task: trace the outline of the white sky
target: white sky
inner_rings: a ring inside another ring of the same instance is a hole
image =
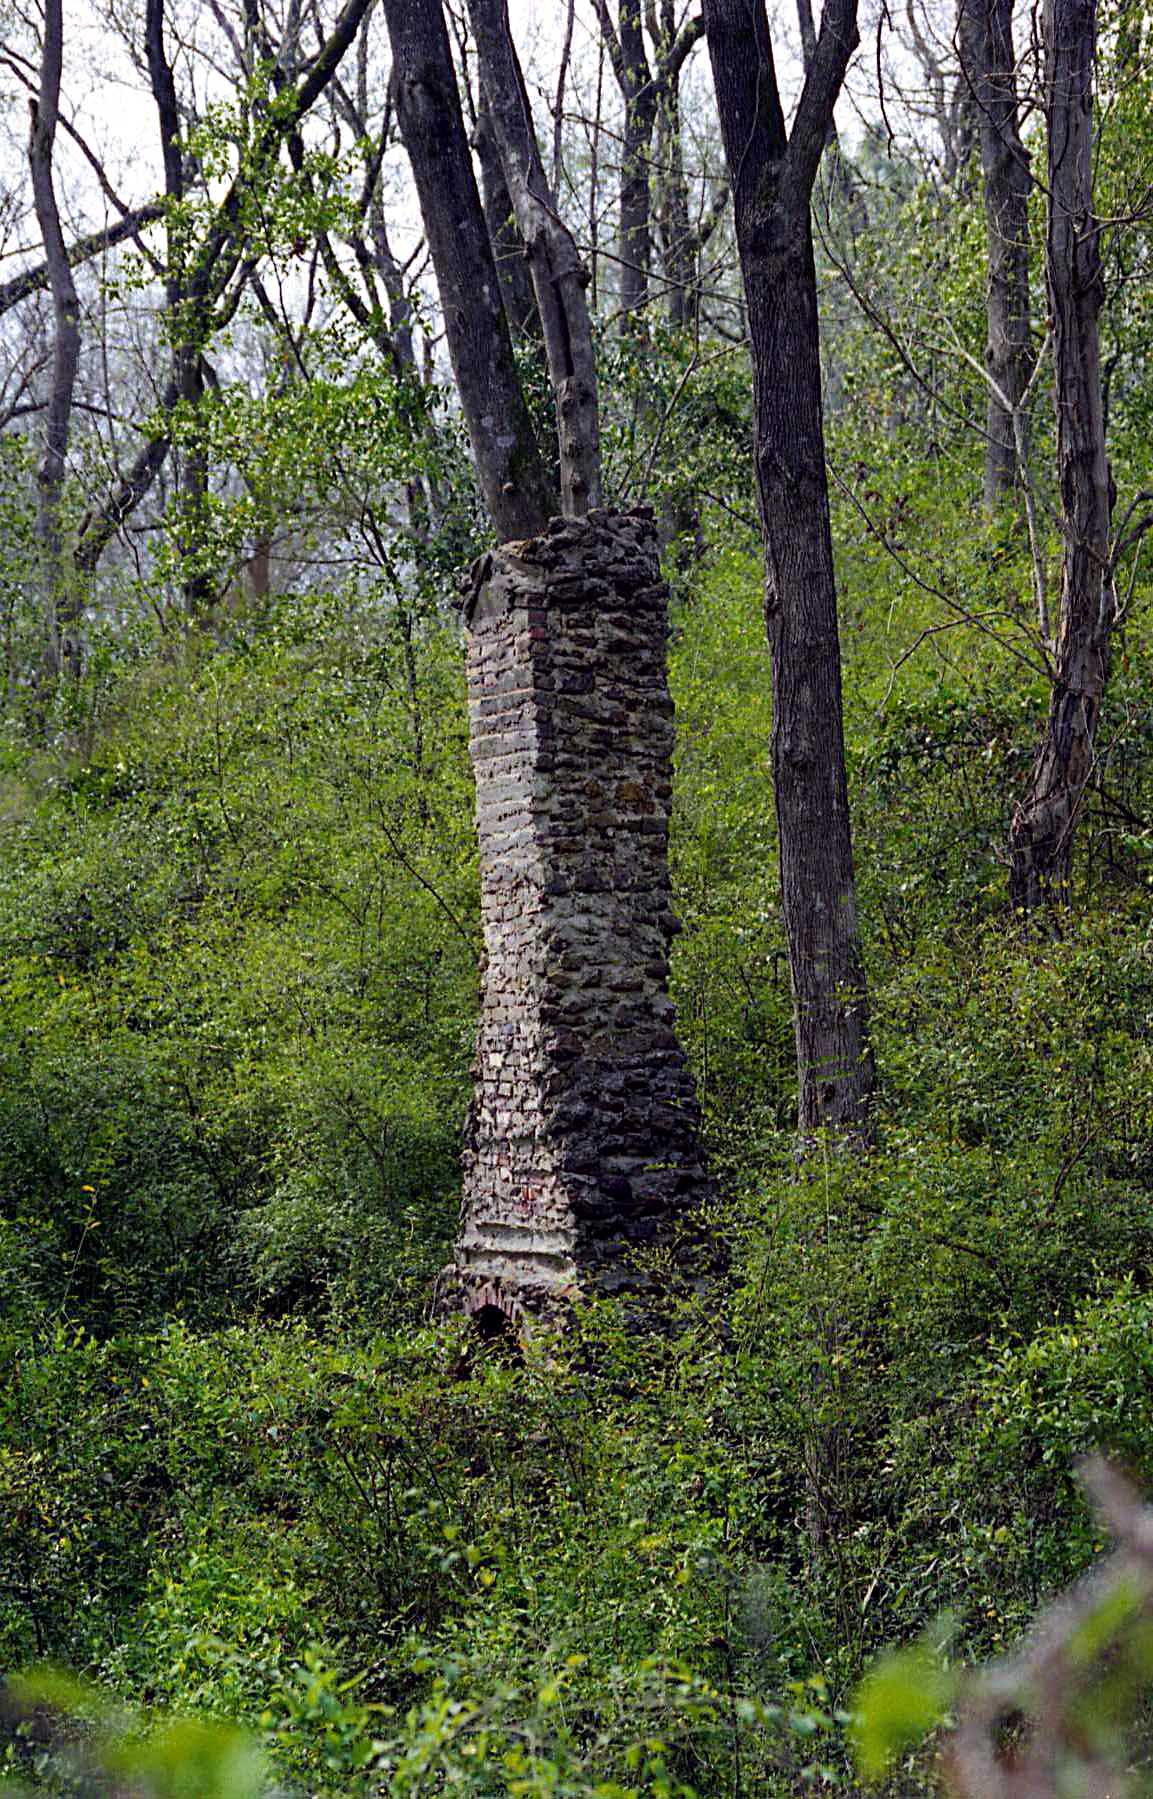
[[[105,163],[110,180],[126,204],[139,204],[160,191],[162,176],[154,108],[139,73],[134,69],[118,33],[106,21],[109,8],[129,18],[142,16],[144,0],[65,0],[64,107]],[[40,253],[27,199],[25,144],[27,119],[25,91],[4,69],[0,71],[0,135],[0,191],[24,196],[23,203],[0,217],[0,278]],[[567,12],[567,0],[509,0],[514,29],[529,78],[551,101]],[[67,229],[77,234],[115,216],[78,151],[62,133],[58,137],[58,180]],[[566,111],[591,103],[597,60],[597,37],[592,0],[577,0]],[[779,74],[787,103],[799,89],[800,73],[794,0],[769,0]],[[852,84],[865,91],[872,85],[871,15],[883,0],[863,0],[863,49]],[[699,44],[686,72],[686,93],[709,105],[707,54]],[[173,11],[199,33],[212,22],[204,0],[169,0]],[[857,136],[859,115],[851,95],[843,101],[838,123],[850,143]],[[378,11],[370,26],[378,47],[382,90],[387,62],[385,24]],[[608,63],[603,71],[606,115],[610,118],[618,100]],[[536,113],[544,141],[552,137],[547,103],[540,104]],[[926,0],[927,4],[949,8],[954,0]],[[0,0],[0,25],[12,2]],[[35,56],[35,46],[24,37],[23,49]],[[409,199],[398,195],[398,206],[412,208]],[[687,16],[691,0],[682,0],[681,13]]]
[[[118,34],[107,23],[96,0],[65,0],[64,108],[105,164],[110,180],[125,203],[139,204],[161,189],[162,177],[154,108]],[[567,0],[510,0],[510,12],[525,67],[551,100],[567,11]],[[58,135],[57,161],[62,196],[74,229],[88,228],[112,215],[81,155],[63,134]],[[6,102],[0,122],[0,162],[8,189],[25,186],[26,99],[22,87],[0,69],[0,95]],[[595,17],[589,0],[577,0],[567,103],[572,108],[591,95],[596,63]],[[34,236],[29,218],[20,230],[6,234],[0,252],[6,274]],[[386,64],[384,21],[378,13],[370,27],[381,46],[381,81]],[[611,70],[606,65],[604,83],[606,112],[617,104]],[[123,15],[143,11],[143,0],[110,0]],[[707,58],[701,45],[693,58],[702,73],[688,75],[691,83],[699,85]],[[538,124],[548,138],[552,130],[546,107],[538,107]],[[15,40],[32,56],[36,49],[20,34]],[[783,74],[793,65],[793,56],[783,57]],[[7,10],[0,0],[0,22]]]

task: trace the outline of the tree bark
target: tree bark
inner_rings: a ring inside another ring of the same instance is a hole
[[[600,502],[601,472],[596,366],[591,320],[586,295],[588,274],[573,237],[561,216],[540,156],[529,99],[510,28],[506,0],[468,0],[481,76],[519,229],[527,247],[556,407],[562,513],[579,518]]]
[[[80,666],[79,644],[69,634],[81,611],[64,546],[61,513],[72,407],[80,354],[79,302],[58,212],[53,171],[53,153],[58,117],[63,54],[62,0],[45,0],[39,98],[30,102],[29,162],[37,221],[41,233],[54,317],[54,335],[51,386],[45,422],[45,444],[37,475],[38,496],[37,531],[41,561],[46,638],[45,664],[50,682],[66,671],[77,674]]]
[[[847,64],[857,41],[856,0],[828,0],[791,134],[786,131],[763,0],[707,0],[705,18],[734,207],[753,363],[756,459],[766,558],[765,616],[772,661],[773,701],[772,752],[783,908],[793,991],[802,1138],[825,1128],[848,1135],[867,1136],[875,1073],[868,1035],[865,979],[859,941],[843,735],[840,654],[822,417],[818,310],[810,212],[811,193]]]
[[[484,499],[500,540],[531,537],[542,529],[555,503],[519,381],[495,263],[469,151],[449,41],[440,0],[385,0],[384,10],[392,48],[394,92],[401,135],[409,158],[438,283],[451,359]]]
[[[1032,183],[1028,156],[1022,143],[1012,33],[1012,0],[961,0],[959,35],[963,79],[972,94],[978,122],[988,246],[986,362],[990,378],[983,490],[985,506],[992,511],[1018,488],[1019,454],[1028,439],[1019,434],[1026,421],[1017,418],[1031,375],[1032,354],[1029,291],[1029,236],[1028,203]]]
[[[178,211],[185,194],[182,151],[179,134],[179,110],[174,78],[164,45],[164,0],[145,0],[145,52],[160,134],[168,212],[165,288],[174,380],[182,413],[182,441],[177,488],[177,540],[181,561],[185,611],[191,620],[205,615],[215,599],[214,587],[200,557],[207,529],[208,464],[199,436],[199,407],[204,393],[202,361],[206,323],[203,306],[190,306],[186,289],[184,227]]]
[[[1047,724],[1026,792],[1015,812],[1010,832],[1010,898],[1023,912],[1068,899],[1075,833],[1084,794],[1093,770],[1096,731],[1107,682],[1115,600],[1109,564],[1112,487],[1106,447],[1098,319],[1103,297],[1099,223],[1093,208],[1093,68],[1096,33],[1096,0],[1047,0],[1044,14],[1049,195],[1046,246],[1046,277],[1053,337],[1058,477],[1064,545],[1056,663]]]
[[[540,336],[540,323],[532,277],[528,265],[525,245],[518,229],[487,102],[482,94],[478,105],[474,141],[480,168],[482,202],[513,341]]]
[[[652,255],[652,186],[650,172],[653,136],[657,115],[658,92],[645,47],[640,0],[620,0],[616,64],[624,102],[624,118],[620,176],[619,239],[621,326],[626,333],[644,328],[644,316],[649,300],[649,278]]]

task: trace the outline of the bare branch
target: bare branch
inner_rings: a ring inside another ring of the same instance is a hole
[[[137,208],[117,221],[78,240],[65,251],[69,267],[76,268],[129,238],[134,237],[147,225],[163,217],[165,210],[163,202],[156,201]],[[34,293],[49,288],[49,269],[46,261],[27,269],[0,286],[0,317]]]

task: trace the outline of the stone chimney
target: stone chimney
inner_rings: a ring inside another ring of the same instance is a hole
[[[554,520],[542,537],[504,545],[478,563],[466,610],[471,751],[476,779],[485,959],[473,1102],[466,1139],[462,1220],[453,1262],[441,1280],[441,1303],[465,1308],[490,1330],[536,1316],[556,1320],[576,1294],[649,1295],[668,1280],[669,1258],[684,1255],[685,1223],[711,1190],[700,1147],[698,1106],[668,996],[669,946],[675,930],[667,862],[674,716],[666,678],[668,589],[660,576],[655,528],[649,513],[595,511],[583,520]]]

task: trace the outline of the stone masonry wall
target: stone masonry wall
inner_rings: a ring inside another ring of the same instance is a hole
[[[667,589],[660,575],[655,530],[649,514],[596,511],[583,521],[554,520],[542,537],[498,549],[479,563],[466,609],[471,748],[476,780],[486,960],[459,1241],[441,1292],[473,1313],[493,1306],[506,1316],[554,1314],[574,1292],[642,1292],[654,1282],[652,1250],[675,1239],[678,1222],[711,1190],[700,1152],[698,1104],[675,1029],[668,989],[668,951],[674,931],[667,860],[673,729],[667,674]]]

